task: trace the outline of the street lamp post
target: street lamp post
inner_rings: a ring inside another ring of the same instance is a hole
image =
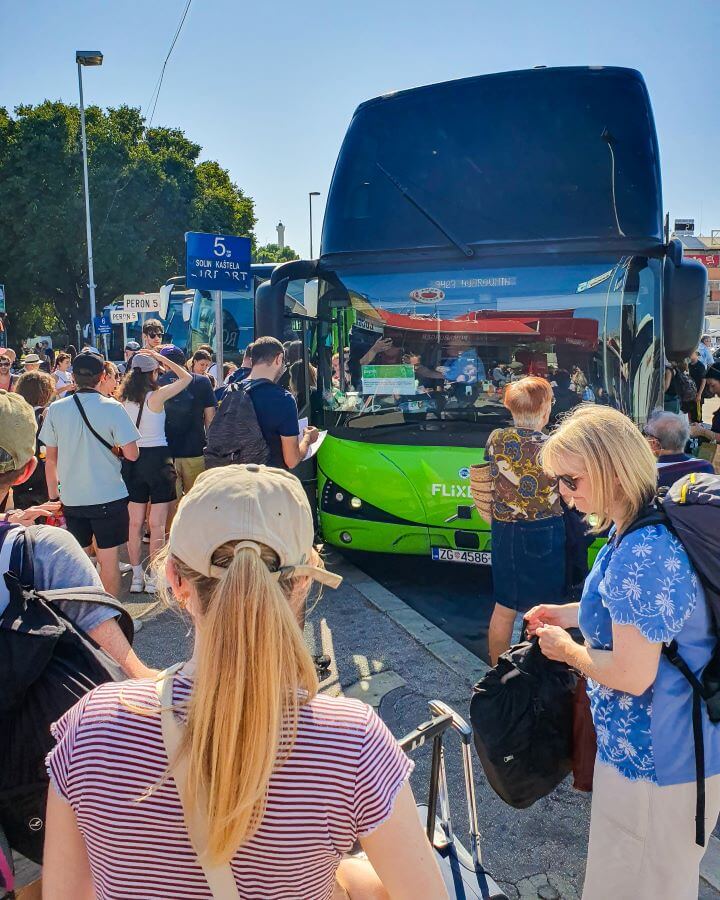
[[[312,209],[312,205],[313,197],[320,196],[320,192],[314,191],[309,193],[309,221],[310,243],[310,259],[314,258],[313,257],[313,228]]]
[[[103,61],[103,54],[99,51],[76,51],[76,60],[78,71],[82,148],[83,154],[83,166],[86,224],[88,267],[88,283],[90,302],[90,333],[92,346],[96,346],[95,326],[96,306],[90,209],[86,131],[85,115],[82,80],[82,66],[101,66]]]

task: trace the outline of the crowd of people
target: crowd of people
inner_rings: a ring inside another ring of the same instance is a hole
[[[44,895],[55,900],[106,897],[233,896],[314,900],[447,898],[447,889],[417,814],[408,778],[413,767],[379,717],[361,702],[319,694],[316,670],[301,633],[312,582],[336,588],[341,578],[326,570],[314,546],[313,513],[300,482],[288,471],[302,462],[318,433],[313,427],[300,434],[296,397],[305,392],[293,350],[271,337],[255,340],[237,372],[227,372],[221,398],[248,398],[267,449],[266,466],[231,458],[207,471],[203,449],[219,403],[208,376],[212,358],[163,345],[161,325],[146,322],[143,346],[128,346],[122,372],[88,347],[70,359],[59,378],[31,367],[0,392],[0,501],[14,496],[0,529],[0,560],[10,560],[14,525],[26,525],[34,537],[36,589],[89,586],[120,596],[120,549],[127,544],[134,591],[161,591],[188,615],[195,631],[192,657],[159,674],[134,654],[112,611],[67,602],[62,610],[117,661],[131,680],[95,687],[53,725],[46,826],[20,846],[38,864],[44,851]],[[695,841],[696,778],[687,684],[660,652],[671,641],[696,675],[708,664],[717,640],[703,588],[680,541],[662,524],[631,527],[659,490],[691,472],[713,472],[711,463],[686,452],[692,435],[720,444],[720,412],[708,429],[684,413],[657,411],[641,430],[613,407],[582,402],[585,389],[576,373],[555,373],[555,382],[534,375],[507,381],[502,396],[513,423],[492,433],[485,449],[492,479],[492,538],[495,603],[489,638],[492,662],[509,646],[518,613],[545,656],[585,674],[598,744],[584,899],[695,897],[702,849]],[[720,735],[704,711],[706,833],[710,835],[720,812]],[[577,561],[597,534],[607,538],[589,573],[585,564],[577,602]],[[720,367],[706,368],[703,389],[720,396]],[[67,530],[32,523],[62,510]],[[13,837],[11,809],[1,807],[2,828]],[[150,565],[143,568],[143,536],[148,526]],[[579,529],[581,549],[568,552]],[[0,615],[9,601],[0,587]]]
[[[0,388],[19,394],[32,406],[38,429],[35,472],[4,499],[5,508],[18,523],[62,516],[68,530],[95,560],[107,593],[120,597],[122,571],[132,570],[130,593],[156,593],[156,579],[147,565],[166,543],[168,529],[178,500],[187,493],[205,467],[204,447],[218,404],[233,384],[248,387],[271,465],[293,469],[306,455],[318,432],[313,427],[300,434],[296,397],[298,389],[296,372],[293,395],[280,382],[291,362],[297,366],[297,351],[266,337],[247,348],[241,366],[225,363],[219,385],[210,347],[199,347],[188,360],[182,348],[163,344],[164,332],[160,320],[148,319],[142,327],[143,345],[128,341],[121,366],[105,360],[94,348],[68,349],[55,355],[51,372],[44,372],[32,353],[21,358],[21,373],[12,373],[18,357],[7,347],[0,355]],[[126,546],[129,564],[120,558]]]

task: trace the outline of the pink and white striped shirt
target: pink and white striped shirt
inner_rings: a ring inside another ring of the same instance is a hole
[[[144,679],[100,686],[84,697],[52,727],[57,744],[46,759],[52,785],[73,808],[87,847],[98,900],[186,900],[211,896],[188,838],[174,779],[167,779],[150,797],[140,800],[148,788],[159,783],[167,766],[159,716],[133,713],[131,705],[160,710],[154,681]],[[372,832],[390,816],[397,795],[413,767],[377,714],[361,701],[318,696],[300,710],[297,741],[289,757],[270,779],[266,812],[258,833],[236,853],[231,862],[241,900],[328,900],[332,895],[336,868],[358,837]],[[174,704],[188,700],[192,681],[176,675],[174,685]]]

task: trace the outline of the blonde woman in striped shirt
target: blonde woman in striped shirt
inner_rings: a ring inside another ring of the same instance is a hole
[[[311,509],[299,481],[288,472],[261,466],[231,466],[205,471],[182,500],[170,534],[165,572],[174,596],[195,623],[195,651],[190,661],[160,678],[105,685],[91,692],[55,725],[56,746],[47,759],[52,786],[47,815],[45,891],[54,900],[236,897],[251,900],[406,900],[447,898],[438,866],[420,824],[408,779],[412,766],[375,712],[359,701],[318,695],[315,669],[298,624],[312,580],[336,587],[341,579],[322,568],[314,548]],[[370,861],[346,858],[358,838]]]

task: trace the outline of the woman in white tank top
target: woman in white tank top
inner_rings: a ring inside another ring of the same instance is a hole
[[[165,434],[165,402],[185,389],[192,381],[192,377],[187,370],[153,350],[144,349],[133,356],[120,391],[120,400],[140,433],[138,444],[140,451],[139,459],[133,463],[123,462],[123,474],[129,494],[129,512],[130,522],[128,552],[133,569],[133,576],[130,589],[131,593],[156,592],[155,578],[142,572],[142,538],[144,523],[147,515],[150,531],[150,554],[151,560],[164,545],[166,526],[171,504],[176,498],[176,477]],[[178,377],[169,384],[158,385],[158,376],[161,369],[172,373]],[[148,502],[151,510],[147,514]]]

